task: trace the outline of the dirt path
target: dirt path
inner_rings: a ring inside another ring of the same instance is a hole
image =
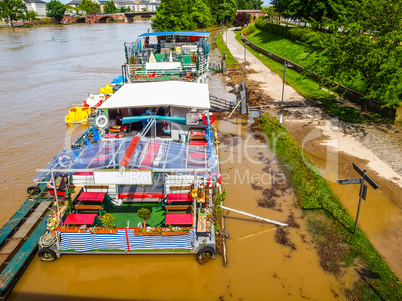
[[[366,216],[359,219],[359,224],[399,278],[402,278],[402,258],[398,255],[402,246],[402,168],[401,160],[402,148],[402,128],[390,125],[358,125],[340,122],[336,118],[331,118],[320,109],[313,106],[290,86],[285,85],[284,98],[284,105],[291,104],[300,106],[284,110],[283,124],[318,168],[322,176],[328,181],[333,183],[335,179],[358,176],[352,168],[352,160],[361,167],[367,169],[368,173],[381,188],[377,190],[369,189],[368,194],[372,197],[364,203],[364,209]],[[257,71],[248,75],[248,78],[261,83],[260,89],[274,101],[280,103],[282,96],[282,78],[270,70],[248,51],[246,53],[247,68]],[[236,41],[233,31],[229,29],[227,45],[230,51],[239,62],[244,62],[244,48]],[[343,196],[341,191],[337,184],[330,184],[354,218],[355,214],[356,198],[349,204],[350,195]],[[267,109],[269,113],[279,115],[279,110]],[[347,187],[342,185],[348,195],[351,194]],[[372,223],[376,224],[376,228],[370,227]]]

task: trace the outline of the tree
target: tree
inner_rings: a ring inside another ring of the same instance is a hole
[[[146,227],[146,220],[150,218],[151,217],[151,213],[149,209],[145,208],[140,208],[137,213],[137,216],[142,219],[144,220],[144,227]]]
[[[46,15],[51,18],[55,20],[58,23],[60,23],[64,16],[64,14],[66,10],[66,6],[59,1],[55,0],[52,0],[46,4],[46,11],[47,11]]]
[[[210,25],[212,24],[212,19],[210,10],[208,6],[201,0],[196,0],[193,2],[192,0],[189,4],[188,10],[188,14],[193,25],[191,29],[201,28],[205,28]]]
[[[117,13],[119,11],[114,2],[112,1],[106,1],[106,2],[103,9],[104,9],[104,13]]]
[[[38,13],[32,10],[33,11],[26,11],[25,19],[30,21],[34,21],[41,20],[38,17]]]
[[[250,23],[250,19],[249,14],[244,13],[242,12],[243,13],[238,13],[235,18],[235,19],[232,24],[235,27],[242,27],[242,28],[246,25]]]
[[[82,10],[86,12],[88,14],[96,14],[99,10],[99,6],[98,4],[93,2],[90,0],[82,0],[82,3],[78,6],[80,10]]]
[[[157,28],[162,31],[166,31],[189,30],[191,27],[191,23],[187,14],[187,0],[162,0],[157,10],[155,19],[152,22],[152,27]]]
[[[26,13],[27,10],[25,5],[22,0],[3,0],[1,1],[0,2],[0,17],[8,21],[11,27],[13,27],[13,22],[18,20],[25,19]]]
[[[359,87],[359,91],[389,107],[398,107],[402,101],[402,35],[401,31],[402,19],[402,1],[382,0],[369,0],[365,1],[351,0],[344,4],[333,5],[335,19],[324,18],[328,33],[321,33],[320,43],[311,44],[311,50],[315,55],[316,59],[311,61],[309,69],[340,84],[348,86],[357,79],[362,83]],[[365,102],[361,109],[365,111]],[[319,59],[325,56],[325,60]]]

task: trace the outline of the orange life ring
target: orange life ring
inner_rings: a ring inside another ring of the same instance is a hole
[[[213,113],[209,113],[210,117],[210,121],[209,123],[210,125],[214,123],[216,118],[214,114]],[[205,125],[207,125],[208,124],[206,118],[207,116],[204,114],[202,117],[202,119]]]
[[[213,178],[216,182],[216,186],[219,187],[222,183],[222,175],[221,175],[217,173],[216,173],[212,175],[207,179],[207,183],[210,188],[213,188],[213,180],[212,182]]]

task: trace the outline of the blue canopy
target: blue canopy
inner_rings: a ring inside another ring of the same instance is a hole
[[[138,36],[138,37],[142,37],[161,36],[175,35],[186,36],[190,36],[205,37],[205,38],[209,37],[210,33],[208,32],[189,32],[179,31],[175,31],[173,32],[160,32],[144,33]]]

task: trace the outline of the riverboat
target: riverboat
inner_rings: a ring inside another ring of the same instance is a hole
[[[207,41],[209,34],[208,32],[175,32],[158,32],[146,33],[139,35],[136,41],[131,43],[125,43],[125,49],[126,63],[125,67],[126,78],[131,82],[162,80],[175,80],[190,81],[202,83],[206,82],[209,70],[208,71],[210,45]]]
[[[172,254],[197,254],[200,258],[206,252],[215,257],[215,236],[212,216],[214,192],[221,182],[211,123],[208,85],[203,84],[180,81],[164,81],[158,82],[125,84],[98,108],[104,112],[105,123],[109,129],[118,121],[122,124],[119,130],[124,135],[113,139],[104,139],[96,143],[61,151],[34,179],[40,184],[58,175],[68,179],[66,194],[63,199],[58,197],[57,186],[53,186],[57,208],[56,213],[51,215],[48,222],[48,233],[40,239],[38,256],[43,260],[54,260],[62,254]],[[145,216],[140,213],[146,211]]]

